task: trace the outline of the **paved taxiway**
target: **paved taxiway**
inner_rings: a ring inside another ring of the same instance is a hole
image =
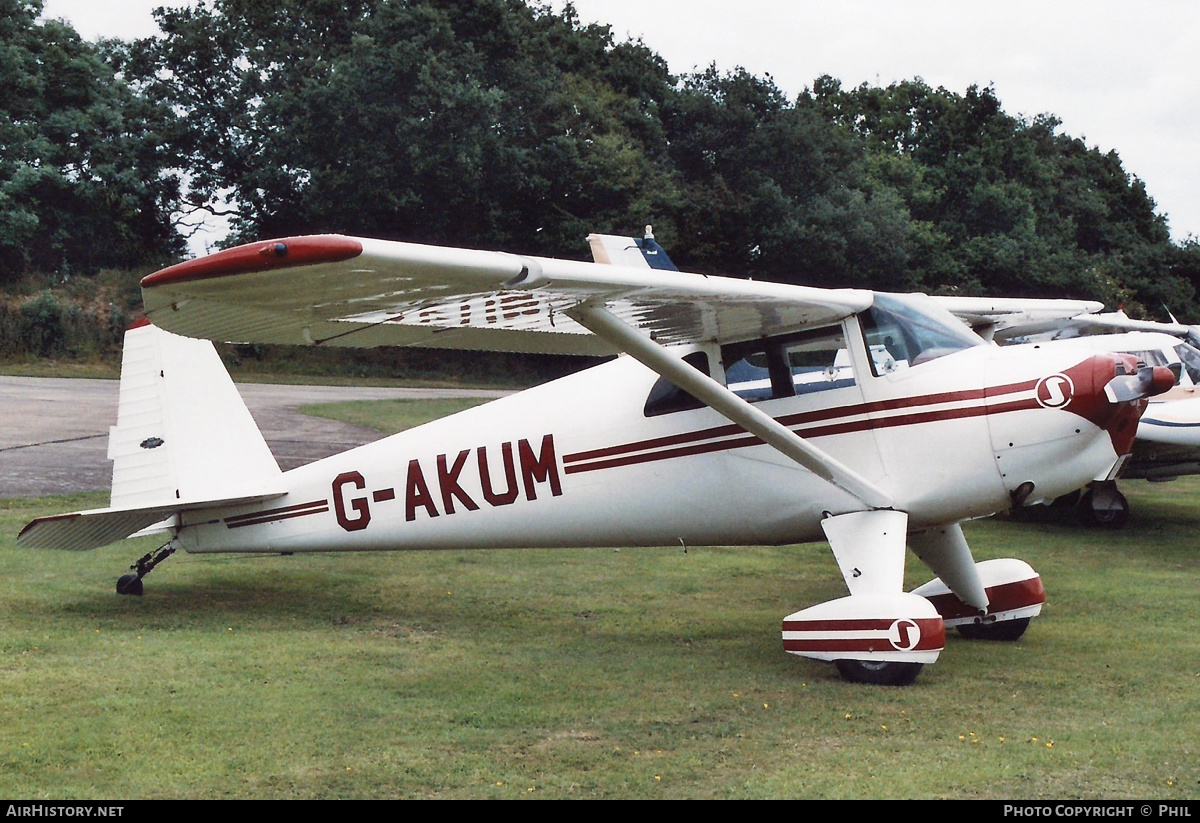
[[[108,429],[116,423],[119,382],[115,380],[0,377],[0,497],[24,497],[110,489],[111,463],[107,458]],[[301,414],[298,407],[309,404],[359,400],[455,397],[499,397],[504,391],[406,388],[375,388],[241,384],[237,387],[282,469],[286,470],[380,438],[374,430]]]

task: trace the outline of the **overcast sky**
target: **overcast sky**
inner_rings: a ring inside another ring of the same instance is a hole
[[[1127,171],[1143,180],[1177,240],[1200,235],[1200,4],[1191,0],[1011,0],[1001,3],[960,0],[574,0],[581,21],[609,23],[618,39],[641,39],[679,75],[715,63],[722,71],[741,66],[756,75],[770,75],[781,89],[794,96],[824,73],[840,79],[844,86],[883,85],[913,77],[960,94],[972,85],[992,86],[1007,113],[1029,117],[1048,112],[1062,120],[1061,131],[1104,151],[1117,150]],[[46,16],[68,19],[85,38],[149,36],[157,31],[149,11],[159,5],[185,5],[175,0],[45,0]]]

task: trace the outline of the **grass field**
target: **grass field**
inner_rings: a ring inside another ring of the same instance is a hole
[[[828,547],[466,551],[250,558],[176,555],[148,578],[143,598],[117,597],[114,580],[155,542],[125,543],[81,555],[17,549],[13,536],[31,516],[104,504],[104,497],[0,501],[0,797],[38,799],[239,798],[788,798],[1200,799],[1200,538],[1200,478],[1163,485],[1125,484],[1135,510],[1127,531],[1088,531],[1068,523],[985,520],[966,525],[977,559],[1017,555],[1042,572],[1050,601],[1023,640],[1005,645],[951,638],[942,657],[907,688],[845,684],[831,667],[784,654],[779,635],[781,617],[800,607],[843,595],[845,590]],[[913,558],[908,577],[913,586],[929,577]]]

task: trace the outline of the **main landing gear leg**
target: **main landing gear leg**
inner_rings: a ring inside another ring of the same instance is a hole
[[[126,595],[141,596],[143,592],[142,578],[175,552],[174,540],[146,554],[130,567],[132,572],[121,576],[118,580],[116,586],[117,593]]]
[[[810,607],[783,618],[784,651],[810,658],[834,663],[842,677],[853,682],[887,685],[906,685],[914,681],[924,664],[935,662],[946,641],[943,619],[928,599],[902,591],[908,519],[906,513],[888,510],[873,510],[828,517],[821,522],[851,596]]]
[[[941,576],[915,589],[913,593],[927,598],[942,616],[947,628],[955,627],[964,638],[1006,641],[1018,640],[1028,627],[1031,618],[1039,614],[1045,599],[1045,590],[1039,575],[1024,561],[1008,558],[974,562],[959,524],[950,524],[910,535],[909,544],[915,553]]]

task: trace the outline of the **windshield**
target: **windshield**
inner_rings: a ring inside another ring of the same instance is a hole
[[[949,354],[985,343],[961,321],[918,295],[886,295],[877,293],[872,307],[861,315],[862,326],[876,375],[887,374],[919,365]]]

